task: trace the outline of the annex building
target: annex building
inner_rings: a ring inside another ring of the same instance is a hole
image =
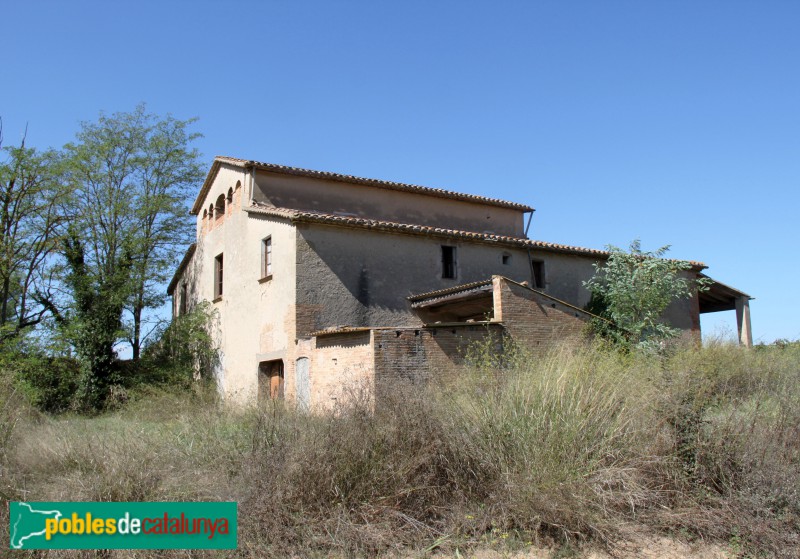
[[[445,190],[217,156],[190,211],[197,219],[196,242],[189,247],[169,286],[174,316],[180,316],[201,300],[211,301],[218,318],[214,331],[222,354],[216,376],[221,391],[230,399],[244,403],[271,398],[287,398],[303,408],[328,408],[345,396],[348,389],[360,384],[379,394],[386,380],[404,377],[416,382],[462,365],[465,348],[472,340],[511,338],[535,349],[583,332],[589,315],[584,309],[590,297],[582,282],[594,276],[593,264],[608,257],[604,251],[545,242],[526,238],[533,208],[523,204]],[[664,319],[689,334],[700,335],[700,313],[736,309],[741,343],[752,344],[748,294],[716,282],[709,291],[671,305]],[[694,263],[689,275],[703,274],[704,264]]]

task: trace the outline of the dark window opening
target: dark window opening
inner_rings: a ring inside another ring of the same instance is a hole
[[[541,289],[545,289],[545,270],[543,261],[538,261],[532,260],[531,263],[533,287]]]
[[[187,314],[188,307],[187,296],[187,288],[186,284],[182,284],[180,289],[179,300],[179,304],[178,315],[181,316]]]
[[[224,194],[220,194],[216,201],[215,208],[214,207],[215,214],[215,218],[218,219],[223,217],[225,213],[225,198]]]
[[[441,245],[442,255],[442,278],[448,279],[452,279],[456,278],[456,247]]]
[[[214,276],[215,279],[214,284],[214,298],[217,299],[223,295],[223,254],[219,254],[215,259]]]
[[[502,255],[502,264],[505,265],[510,265],[511,261],[511,255],[506,253]]]

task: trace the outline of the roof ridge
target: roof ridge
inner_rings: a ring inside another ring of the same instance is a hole
[[[327,179],[350,183],[415,193],[425,195],[451,199],[467,202],[497,206],[524,211],[533,211],[533,208],[525,204],[472,194],[402,182],[371,178],[328,171],[322,171],[278,164],[219,155],[215,158],[208,175],[193,205],[192,212],[197,213],[201,204],[221,163],[228,164],[244,168],[253,167],[274,172]]]

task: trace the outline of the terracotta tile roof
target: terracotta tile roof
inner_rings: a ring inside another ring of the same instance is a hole
[[[312,332],[306,335],[311,337],[315,337],[342,334],[369,332],[373,330],[399,330],[412,329],[415,327],[372,327],[338,326]]]
[[[289,219],[293,222],[307,222],[394,232],[462,239],[480,242],[495,243],[499,245],[545,250],[555,252],[593,256],[603,259],[608,257],[609,252],[601,250],[565,245],[529,239],[485,233],[457,230],[422,225],[401,223],[344,216],[318,212],[271,207],[255,204],[245,209],[248,213],[270,215]]]
[[[585,316],[593,318],[602,318],[588,311],[553,296],[540,289],[536,289],[524,284],[503,276],[499,276],[508,283],[512,283],[527,290],[534,292],[538,295],[551,301],[564,306],[575,312],[581,313]]]
[[[445,301],[450,297],[457,294],[466,294],[484,289],[488,286],[493,284],[493,278],[485,280],[469,283],[431,292],[409,296],[406,299],[412,302],[412,308],[417,308],[421,306],[441,301]],[[595,317],[592,313],[557,298],[539,289],[532,288],[528,285],[521,283],[504,276],[494,276],[502,278],[506,282],[514,284],[527,290],[535,293],[539,296],[571,309],[571,311],[580,313],[586,316]]]
[[[502,322],[488,321],[475,321],[473,322],[459,322],[435,323],[425,324],[421,326],[364,327],[339,327],[316,331],[306,335],[309,337],[321,337],[340,334],[344,334],[359,333],[377,331],[396,331],[400,332],[407,331],[417,331],[434,328],[449,327],[470,327],[486,325],[498,326],[502,326]]]
[[[492,296],[492,289],[491,285],[483,285],[442,295],[427,298],[415,301],[411,303],[411,308],[416,309],[430,307],[448,303],[470,301],[474,301],[478,299],[484,299],[491,300]]]
[[[423,303],[429,303],[443,299],[456,294],[466,293],[472,291],[477,291],[492,285],[492,278],[489,279],[460,285],[425,293],[412,295],[406,298],[412,303],[412,308],[415,308]]]
[[[266,163],[223,156],[217,156],[214,161],[205,181],[193,205],[191,213],[195,215],[199,212],[208,191],[221,164],[226,164],[246,169],[251,167],[277,173],[317,178],[407,192],[482,204],[509,208],[521,211],[533,211],[531,207],[527,205],[498,199],[405,183],[368,178],[323,171],[319,171],[270,163]]]

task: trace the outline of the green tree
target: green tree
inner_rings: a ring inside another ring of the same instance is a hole
[[[198,150],[189,146],[201,134],[189,132],[188,128],[195,120],[180,121],[171,117],[161,118],[141,113],[141,125],[143,129],[143,142],[136,161],[138,184],[132,202],[135,215],[135,232],[133,265],[131,270],[132,290],[126,306],[132,318],[127,334],[135,360],[139,360],[142,344],[155,328],[144,334],[145,311],[161,307],[166,300],[165,284],[169,279],[179,258],[194,236],[194,223],[187,210],[186,204],[192,190],[203,177],[203,171]],[[142,106],[135,113],[143,112]]]
[[[83,370],[81,386],[81,398],[86,409],[102,409],[111,386],[119,382],[115,346],[122,334],[122,312],[129,290],[129,273],[132,261],[130,253],[126,248],[112,258],[107,256],[106,263],[101,266],[85,249],[84,238],[77,227],[71,226],[63,245],[63,251],[68,270],[65,283],[72,295],[72,305],[62,322],[63,331],[81,359]],[[89,240],[89,245],[96,251],[96,246]]]
[[[131,342],[134,359],[138,360],[144,336],[142,332],[146,311],[158,308],[164,303],[163,285],[181,250],[192,237],[192,229],[186,206],[188,188],[202,178],[198,151],[189,146],[199,135],[187,131],[193,120],[184,121],[149,114],[141,104],[133,112],[101,115],[97,122],[82,124],[76,142],[65,146],[70,180],[76,193],[72,211],[74,218],[63,251],[68,270],[66,280],[73,302],[65,324],[65,331],[87,367],[83,388],[86,403],[93,408],[102,407],[109,385],[115,383],[115,345],[124,338]],[[128,326],[124,329],[123,312],[127,309],[132,317]]]
[[[40,324],[51,309],[49,303],[53,298],[55,254],[67,220],[63,209],[71,198],[70,188],[63,180],[61,154],[52,150],[41,152],[25,147],[24,138],[19,147],[6,148],[7,160],[0,162],[0,342],[7,341]],[[2,130],[0,126],[0,147],[2,147]]]
[[[707,281],[703,279],[691,279],[684,274],[693,267],[689,262],[664,258],[670,246],[664,246],[652,252],[642,252],[640,240],[631,242],[628,252],[613,245],[607,246],[609,256],[605,263],[595,263],[595,276],[584,284],[592,296],[588,309],[613,324],[612,328],[604,321],[594,325],[600,334],[607,336],[629,347],[657,342],[677,336],[680,330],[669,326],[663,320],[663,315],[669,305],[674,301],[691,297],[694,289],[707,289]]]

